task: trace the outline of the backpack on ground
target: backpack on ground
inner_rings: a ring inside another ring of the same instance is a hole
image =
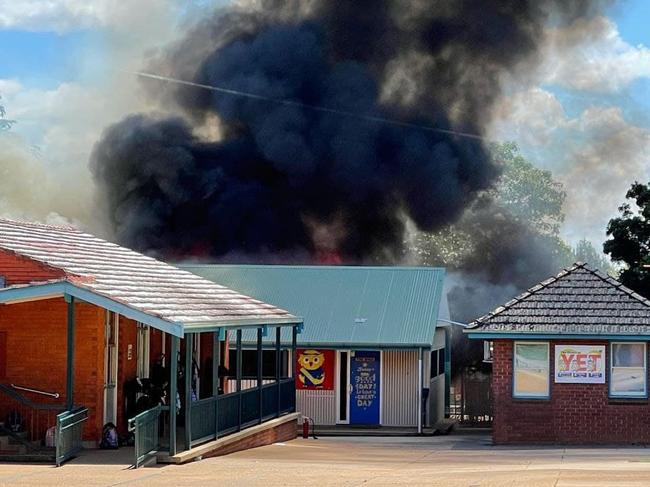
[[[110,423],[105,424],[102,430],[102,439],[99,446],[102,449],[117,449],[119,446],[119,439],[116,427],[113,423],[109,422]]]

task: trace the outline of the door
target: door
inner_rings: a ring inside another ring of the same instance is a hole
[[[111,422],[117,425],[117,387],[118,365],[119,314],[107,311],[106,315],[105,332],[105,339],[104,398],[104,424]]]
[[[356,351],[351,354],[350,361],[350,381],[351,385],[350,404],[350,424],[355,425],[380,425],[380,379],[381,372],[380,363],[381,355],[380,351]]]

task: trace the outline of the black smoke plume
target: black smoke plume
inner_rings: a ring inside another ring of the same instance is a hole
[[[492,186],[499,174],[481,139],[367,120],[374,117],[443,130],[481,135],[501,92],[500,77],[534,58],[545,24],[551,18],[574,18],[594,2],[557,0],[443,1],[391,0],[309,1],[258,1],[249,9],[238,7],[218,12],[192,29],[178,43],[163,50],[147,67],[161,75],[258,95],[266,100],[149,80],[144,81],[150,94],[175,115],[135,114],[108,128],[94,150],[91,166],[118,240],[125,245],[170,258],[222,258],[229,255],[284,256],[288,259],[354,262],[396,262],[401,256],[407,218],[422,230],[434,230],[457,219],[482,191]],[[305,105],[334,110],[325,113]]]

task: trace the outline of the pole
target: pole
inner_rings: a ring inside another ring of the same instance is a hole
[[[170,369],[170,386],[169,409],[169,455],[173,456],[177,454],[176,436],[177,432],[176,428],[177,424],[177,389],[178,363],[179,337],[172,335],[171,338]]]
[[[218,439],[219,419],[219,409],[218,405],[219,399],[218,397],[219,393],[220,380],[219,375],[220,353],[220,330],[216,330],[213,334],[213,362],[212,366],[213,372],[213,382],[212,386],[215,408],[214,406],[215,418],[215,439]]]
[[[237,431],[241,431],[242,417],[242,395],[241,391],[242,373],[242,330],[237,328],[236,341],[236,382],[236,386],[238,397],[238,422]]]
[[[276,414],[279,418],[281,411],[281,328],[279,325],[276,329],[276,342],[275,346],[276,358],[276,376],[277,398],[277,409]]]
[[[263,378],[263,359],[262,336],[263,331],[262,328],[257,328],[257,378],[259,406],[259,423],[261,424],[263,420],[263,398],[262,394],[263,392],[262,388]]]
[[[66,410],[71,411],[74,407],[74,358],[75,314],[74,309],[75,301],[74,297],[66,294],[64,297],[67,304],[67,357],[66,380]]]
[[[185,335],[185,372],[184,376],[185,380],[185,389],[184,393],[185,399],[185,449],[188,450],[191,448],[191,441],[192,439],[191,432],[192,414],[191,416],[192,400],[191,394],[192,392],[193,365],[192,358],[194,334],[189,333]]]
[[[419,347],[418,354],[418,400],[417,415],[418,413],[417,422],[417,430],[418,434],[422,434],[422,422],[423,382],[423,349]]]

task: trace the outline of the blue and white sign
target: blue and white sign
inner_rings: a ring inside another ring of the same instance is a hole
[[[356,351],[351,358],[350,375],[352,390],[350,397],[350,424],[363,425],[379,425],[380,421],[380,351]]]

